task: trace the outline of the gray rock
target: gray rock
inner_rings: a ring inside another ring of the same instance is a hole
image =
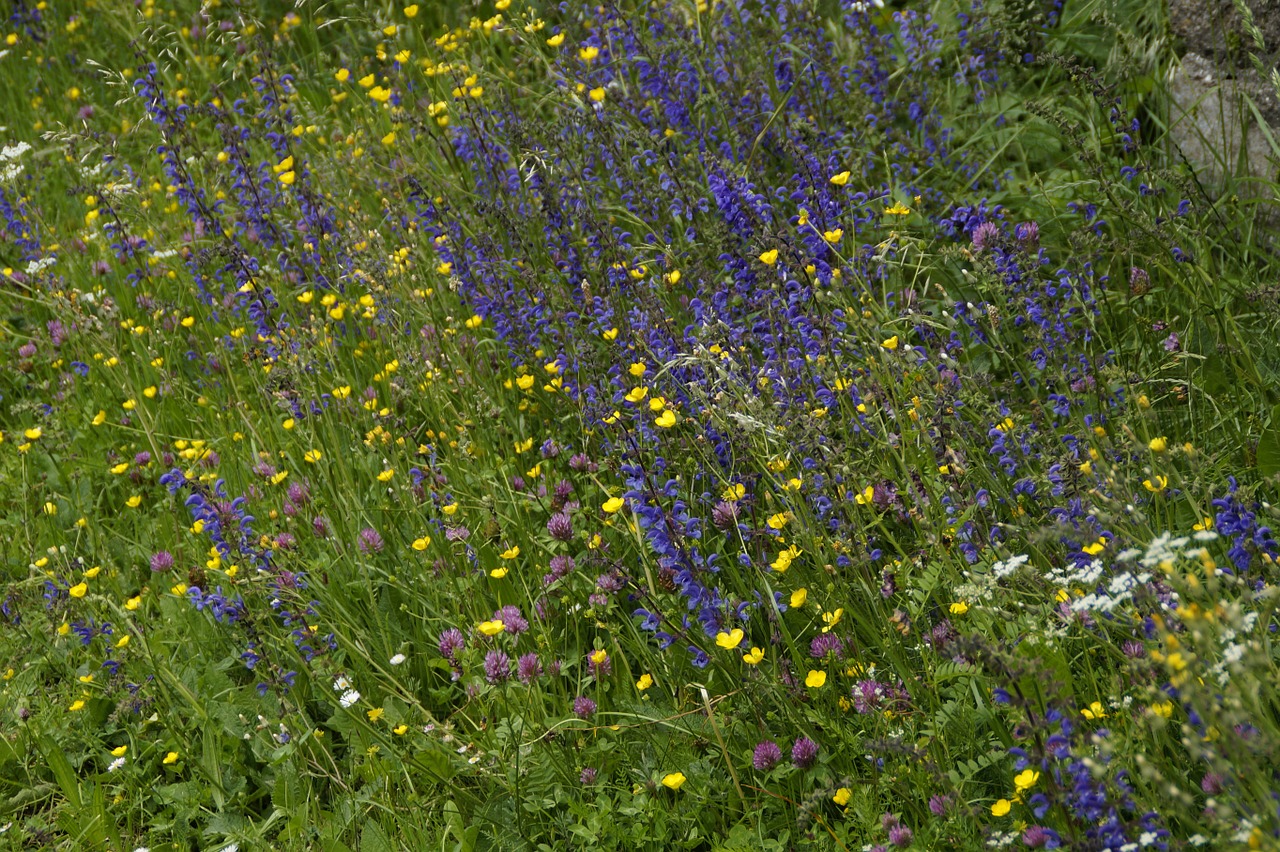
[[[1271,83],[1251,68],[1239,68],[1214,62],[1196,53],[1187,53],[1173,71],[1169,81],[1171,104],[1170,141],[1194,168],[1202,183],[1211,191],[1219,191],[1225,186],[1227,175],[1274,182],[1280,169],[1280,156],[1273,149],[1249,104],[1251,99],[1268,126],[1272,136],[1280,145],[1280,102]],[[1251,181],[1239,194],[1276,200],[1273,187]]]
[[[1201,56],[1242,66],[1249,65],[1248,54],[1258,52],[1252,40],[1244,31],[1241,19],[1231,0],[1169,0],[1169,22],[1172,32],[1181,40],[1183,52],[1195,53]],[[1266,62],[1280,53],[1280,0],[1246,0],[1266,44],[1265,55],[1259,54]]]

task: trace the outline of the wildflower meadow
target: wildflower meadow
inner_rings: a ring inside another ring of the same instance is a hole
[[[487,0],[445,4],[315,0],[8,0],[0,39],[0,849],[159,850],[1235,850],[1280,848],[1280,543],[1280,272],[1274,180],[1227,168],[1211,177],[1178,146],[1166,81],[1180,54],[1163,3],[1134,0]],[[1264,65],[1273,48],[1250,22],[1234,44]]]

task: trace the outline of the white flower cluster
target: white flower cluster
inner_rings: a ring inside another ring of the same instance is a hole
[[[0,181],[10,181],[17,177],[23,170],[23,165],[16,160],[31,149],[31,145],[25,142],[20,142],[16,145],[0,147]]]
[[[1094,589],[1085,595],[1071,599],[1069,606],[1073,612],[1109,613],[1118,606],[1132,599],[1136,589],[1151,581],[1152,575],[1149,571],[1136,574],[1125,571],[1114,574],[1101,590],[1097,587],[1105,572],[1102,562],[1095,559],[1086,565],[1073,568],[1060,568],[1050,571],[1045,577],[1049,582],[1061,587],[1081,586]]]

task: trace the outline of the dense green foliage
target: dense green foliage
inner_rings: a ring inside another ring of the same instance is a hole
[[[71,849],[471,849],[1271,848],[1280,841],[1275,492],[1280,465],[1280,302],[1264,191],[1203,186],[1169,141],[1162,79],[1173,58],[1161,15],[1145,2],[783,2],[680,0],[603,7],[504,0],[465,11],[423,4],[19,3],[0,34],[0,351],[0,822],[0,846]]]

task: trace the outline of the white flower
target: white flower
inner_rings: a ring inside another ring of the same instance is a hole
[[[391,657],[389,661],[391,665],[395,666],[399,665],[406,661],[406,656],[402,653],[398,653]]]
[[[351,684],[345,675],[340,675],[334,680],[333,689],[336,691],[343,691],[351,688]]]
[[[340,703],[343,708],[349,708],[359,701],[361,697],[360,693],[353,689],[349,689],[340,696]]]
[[[117,758],[110,763],[108,767],[108,772],[115,772],[126,764],[127,760],[124,756]]]

